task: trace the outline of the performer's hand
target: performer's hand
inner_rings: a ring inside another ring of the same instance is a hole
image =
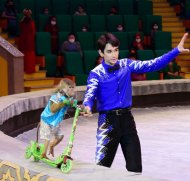
[[[92,114],[91,110],[89,106],[81,106],[83,107],[83,111],[79,112],[81,113],[81,115],[88,117],[92,116]]]
[[[184,47],[184,43],[185,41],[188,37],[188,33],[185,33],[182,38],[180,42],[177,47],[178,47],[178,50],[182,53],[190,52],[189,51],[189,49],[185,49]]]

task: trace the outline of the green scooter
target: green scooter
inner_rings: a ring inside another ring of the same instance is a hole
[[[39,144],[37,140],[35,141],[31,141],[30,145],[27,146],[25,153],[25,158],[28,159],[33,155],[34,161],[38,161],[41,160],[49,165],[53,167],[60,168],[63,173],[68,173],[71,171],[73,164],[73,159],[71,158],[71,154],[73,145],[75,132],[78,118],[79,115],[82,110],[81,107],[77,106],[77,101],[73,107],[75,107],[75,113],[72,126],[71,133],[69,139],[69,141],[67,146],[64,150],[63,153],[54,160],[47,159],[45,158],[41,158],[41,155],[44,150],[44,144]]]

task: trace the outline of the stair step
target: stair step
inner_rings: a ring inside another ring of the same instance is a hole
[[[177,38],[177,37],[181,39],[184,33],[182,32],[172,32],[172,38]]]
[[[190,79],[190,72],[185,72],[184,78],[186,79]]]
[[[179,63],[181,59],[181,61],[185,61],[189,62],[189,66],[190,64],[190,56],[187,52],[187,54],[182,54],[178,55],[179,61]]]
[[[167,3],[153,3],[153,8],[167,8],[172,7]]]
[[[12,44],[15,44],[15,39],[13,38],[7,38],[7,40],[10,44],[14,45]]]
[[[177,22],[162,22],[162,26],[165,27],[177,27],[175,26],[183,27],[183,23],[179,21],[175,21]]]
[[[172,42],[172,46],[173,48],[178,46],[179,42]],[[189,44],[185,42],[184,46],[185,48],[189,48]]]
[[[25,79],[24,82],[24,87],[39,86],[53,86],[54,84],[54,78],[28,78],[30,79]]]
[[[171,7],[157,7],[155,8],[154,6],[153,11],[155,13],[162,13],[160,12],[164,13],[168,12],[169,14],[169,12],[173,13],[174,11],[175,10]]]
[[[184,72],[190,72],[190,67],[181,67],[181,71]]]
[[[174,43],[176,42],[172,43],[172,48],[174,48],[178,46],[178,43]]]
[[[185,67],[189,66],[190,68],[190,64],[189,60],[181,60],[180,57],[178,63],[177,61],[178,65],[180,65],[181,67]]]
[[[160,15],[164,17],[175,17],[176,15],[176,13],[174,12],[158,12],[153,14],[158,15]]]
[[[162,22],[176,22],[180,20],[175,16],[173,17],[162,17]]]
[[[163,26],[162,31],[176,32],[180,32],[185,33],[185,28],[183,27],[164,27]]]
[[[8,37],[8,33],[1,33],[0,36],[5,39],[9,38]]]
[[[51,89],[55,87],[53,86],[45,85],[47,86],[43,85],[45,86],[36,86],[24,87],[25,92],[29,92],[42,90]]]
[[[46,71],[44,70],[40,70],[42,71],[37,71],[31,74],[24,74],[24,79],[35,78],[46,78]]]
[[[174,37],[176,38],[172,38],[172,43],[179,43],[181,39],[181,37],[178,38]],[[190,39],[187,39],[185,42],[185,44],[190,44]]]
[[[158,4],[162,3],[166,4],[167,2],[167,0],[152,0],[154,4],[155,3],[160,3]]]

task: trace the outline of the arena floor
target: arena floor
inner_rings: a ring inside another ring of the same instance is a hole
[[[165,107],[143,108],[133,108],[132,111],[135,118],[137,128],[141,143],[142,151],[143,172],[141,178],[139,175],[139,180],[152,180],[186,181],[190,180],[190,106],[177,106],[175,107]],[[94,114],[92,118],[85,118],[80,116],[78,122],[72,155],[75,161],[81,161],[87,163],[94,164],[94,160],[96,141],[97,118],[98,114]],[[55,154],[58,155],[63,151],[67,143],[71,128],[72,119],[67,119],[62,123],[62,127],[65,137],[62,143],[55,148]],[[127,172],[125,169],[125,162],[120,147],[119,147],[113,164],[110,170],[114,169],[116,172],[121,171],[121,173]],[[36,140],[36,128],[15,137],[19,140],[27,144],[32,140]],[[45,166],[44,162],[41,166]],[[133,177],[135,181],[137,177]],[[80,171],[80,165],[78,168]],[[75,173],[74,169],[72,173]]]

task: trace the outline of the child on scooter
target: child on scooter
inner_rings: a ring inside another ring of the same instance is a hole
[[[47,155],[48,145],[49,147],[49,154],[51,154],[54,158],[54,147],[60,143],[64,136],[60,128],[60,124],[63,119],[65,114],[70,106],[75,106],[73,105],[77,102],[72,98],[75,94],[75,84],[72,80],[68,79],[62,79],[54,92],[51,96],[47,104],[47,105],[41,115],[40,128],[40,138],[44,140],[45,140],[44,146],[45,146],[44,150],[40,158],[44,158],[48,159]]]

